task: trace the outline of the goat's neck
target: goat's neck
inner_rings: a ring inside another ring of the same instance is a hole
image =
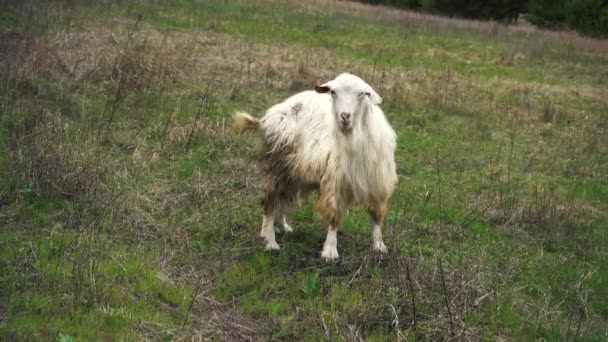
[[[349,132],[344,133],[337,127],[335,134],[336,146],[340,156],[343,161],[346,162],[353,158],[359,158],[369,153],[369,149],[372,148],[369,133],[362,125],[357,125]]]

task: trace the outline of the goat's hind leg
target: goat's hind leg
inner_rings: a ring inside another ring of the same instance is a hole
[[[286,215],[284,213],[282,216],[282,222],[281,224],[285,232],[292,232],[293,230],[293,229],[288,223],[286,219]]]
[[[293,231],[293,229],[288,223],[285,214],[276,214],[275,217],[274,225],[275,229],[275,233],[279,233],[281,228],[282,228],[284,232],[288,233]]]
[[[280,248],[276,241],[274,227],[275,221],[279,220],[286,232],[293,231],[287,222],[284,214],[290,206],[293,201],[294,193],[288,190],[291,184],[280,182],[272,182],[272,186],[268,187],[263,201],[264,217],[260,236],[264,238],[266,242],[266,250],[277,250]]]
[[[266,192],[266,194],[262,203],[264,211],[262,226],[260,236],[265,239],[266,244],[265,249],[268,250],[276,250],[281,249],[276,241],[274,226],[275,220],[277,216],[277,212],[276,197],[274,193],[270,192]]]
[[[264,238],[266,243],[265,250],[276,250],[281,249],[276,241],[274,227],[275,215],[272,213],[267,214],[266,212],[263,217],[262,230],[261,228],[260,236]]]
[[[276,217],[281,219],[280,224],[284,231],[284,232],[289,233],[293,231],[293,229],[287,221],[286,214],[289,209],[297,202],[301,191],[298,187],[297,183],[291,183],[289,186],[291,189],[282,194],[282,196],[280,199],[278,207],[280,208],[280,213],[278,213]]]

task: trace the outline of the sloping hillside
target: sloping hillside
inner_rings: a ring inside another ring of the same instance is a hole
[[[436,17],[343,1],[185,1],[33,2],[0,10],[0,340],[216,339],[221,340],[410,340],[419,339],[498,340],[604,340],[608,333],[608,95],[608,43],[571,34]],[[369,220],[364,212],[351,212],[338,233],[340,261],[328,264],[319,257],[326,231],[309,197],[289,215],[295,232],[277,235],[281,251],[266,253],[258,235],[261,222],[261,175],[257,160],[260,143],[254,136],[235,136],[230,129],[232,112],[242,109],[257,115],[292,93],[329,79],[346,70],[366,79],[384,99],[383,107],[398,136],[398,188],[391,202],[384,231],[389,253],[383,256],[371,252]]]

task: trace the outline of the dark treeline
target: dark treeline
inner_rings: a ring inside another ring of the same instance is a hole
[[[509,23],[513,23],[517,21],[519,14],[526,13],[531,22],[541,27],[556,28],[570,28],[585,34],[596,36],[608,36],[608,0],[489,0],[485,1],[465,0],[359,0],[363,2],[374,4],[382,4],[396,7],[412,9],[452,16],[477,19],[491,19]]]

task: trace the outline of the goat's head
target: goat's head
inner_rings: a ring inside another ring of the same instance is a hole
[[[315,86],[315,91],[319,93],[326,93],[330,94],[332,101],[333,114],[339,128],[344,132],[350,132],[361,120],[362,116],[364,116],[372,104],[380,104],[382,99],[367,83],[357,76],[347,73],[343,73],[333,80],[321,85]]]

